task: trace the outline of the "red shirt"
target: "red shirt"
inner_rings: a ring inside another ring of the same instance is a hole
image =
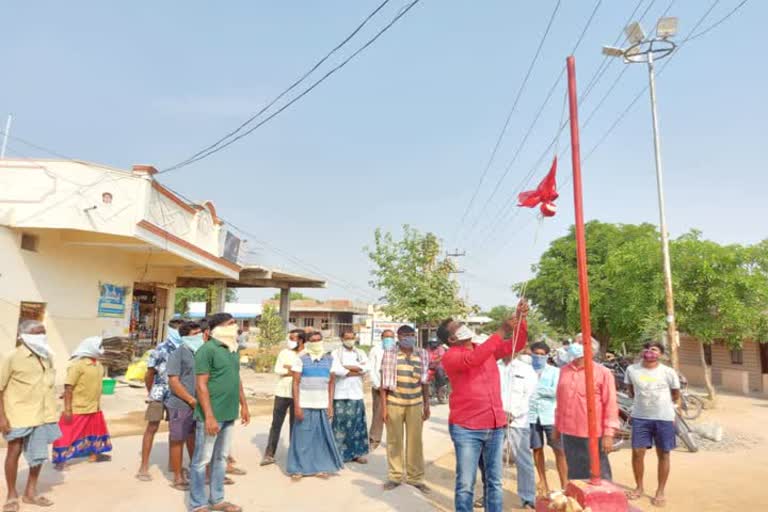
[[[477,430],[500,428],[506,426],[506,415],[502,406],[500,378],[496,361],[515,352],[519,352],[525,347],[527,340],[527,323],[523,319],[517,333],[517,340],[503,340],[499,334],[492,335],[482,344],[468,348],[464,346],[452,346],[443,357],[443,366],[451,384],[449,423],[468,429]]]
[[[556,395],[556,401],[555,428],[560,432],[572,436],[584,438],[588,437],[587,405],[586,393],[585,372],[583,367],[579,368],[571,363],[561,368]],[[594,363],[595,408],[597,420],[597,437],[608,436],[613,436],[619,425],[619,419],[614,376],[608,369],[598,363]]]

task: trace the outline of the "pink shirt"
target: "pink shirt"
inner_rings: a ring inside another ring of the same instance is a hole
[[[587,407],[585,377],[584,368],[578,368],[572,363],[561,368],[556,397],[555,428],[563,434],[584,438],[588,437]],[[597,434],[599,438],[605,435],[612,436],[619,427],[619,420],[614,376],[608,369],[599,364],[594,363],[594,372],[597,424]]]

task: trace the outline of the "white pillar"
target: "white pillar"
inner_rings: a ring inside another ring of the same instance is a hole
[[[226,300],[227,282],[223,280],[215,280],[211,286],[209,297],[209,314],[224,312]]]

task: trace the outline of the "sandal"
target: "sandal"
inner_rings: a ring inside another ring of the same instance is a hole
[[[148,473],[137,473],[135,476],[136,479],[143,482],[148,482],[152,481],[152,476]]]
[[[638,499],[642,497],[644,492],[636,490],[628,491],[627,490],[626,495],[628,499],[628,500],[633,501]]]
[[[303,477],[303,475],[299,474],[294,474],[290,475],[292,481],[296,482],[300,481]]]
[[[330,477],[330,475],[328,473],[324,472],[320,472],[315,475],[316,477],[324,480],[328,480]]]
[[[656,507],[661,508],[665,507],[666,503],[666,498],[664,497],[660,498],[655,497],[651,498],[651,504]]]
[[[4,505],[2,509],[3,512],[19,512],[20,508],[18,497],[13,499],[9,499]]]
[[[235,483],[236,482],[232,479],[228,477],[225,477],[223,481],[223,484],[226,485],[234,485]]]
[[[242,512],[242,508],[238,506],[228,502],[222,502],[212,506],[210,508],[211,511],[222,512]]]
[[[387,491],[392,490],[400,486],[401,484],[397,482],[391,481],[387,481],[383,486],[383,490]]]
[[[98,454],[95,459],[96,460],[88,461],[94,463],[110,462],[112,459],[112,457],[108,455],[102,454]]]
[[[53,506],[54,503],[49,499],[44,496],[36,496],[31,498],[24,496],[21,501],[25,504],[41,507],[45,508]]]
[[[188,491],[190,488],[190,484],[187,482],[175,482],[170,485],[173,489],[184,492]]]
[[[273,464],[275,464],[276,461],[274,457],[270,456],[265,456],[262,460],[260,464],[260,466],[265,466]]]
[[[247,474],[247,471],[241,468],[234,466],[228,466],[226,470],[226,474],[236,475],[238,476],[242,476]],[[274,463],[274,459],[272,459],[273,461]]]

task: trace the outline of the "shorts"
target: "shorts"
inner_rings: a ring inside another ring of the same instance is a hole
[[[148,404],[145,415],[145,420],[148,422],[160,422],[168,418],[167,414],[167,410],[163,402],[157,401],[149,401]]]
[[[194,411],[190,408],[168,408],[169,426],[169,435],[171,441],[185,441],[191,436],[195,436],[196,422],[194,418]]]
[[[554,429],[553,425],[542,425],[538,419],[536,424],[530,423],[530,448],[533,450],[541,449],[544,445],[544,437],[546,434],[546,444],[555,450],[561,450],[561,443],[553,441],[553,433]]]
[[[676,448],[676,436],[674,422],[670,421],[636,418],[632,418],[632,448],[637,449],[643,448],[647,449],[655,446],[663,452],[670,452]]]

